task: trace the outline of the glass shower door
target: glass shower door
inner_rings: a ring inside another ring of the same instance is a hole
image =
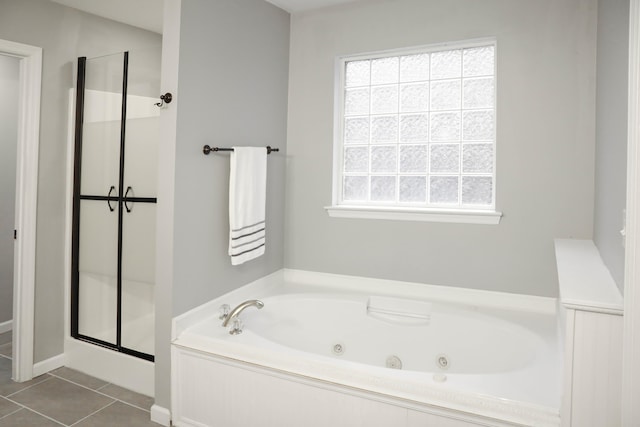
[[[78,87],[76,111],[76,141],[74,187],[72,310],[71,332],[73,337],[134,356],[154,361],[155,214],[157,169],[158,108],[154,105],[157,100],[142,91],[159,93],[159,89],[150,87],[149,83],[132,81],[130,54],[126,52],[92,59],[78,58]],[[144,76],[145,72],[135,72],[135,76]]]
[[[150,65],[143,52],[137,52],[129,57],[125,147],[125,157],[123,179],[125,184],[122,244],[122,276],[121,313],[122,331],[121,346],[136,353],[153,354],[154,348],[155,314],[154,310],[156,203],[157,185],[157,166],[158,162],[157,143],[159,139],[159,109],[155,104],[160,91],[159,82],[150,80],[146,68]]]
[[[103,344],[117,345],[117,320],[115,314],[117,310],[118,266],[118,215],[119,175],[121,136],[122,96],[124,71],[123,67],[124,53],[85,60],[83,108],[81,135],[82,145],[76,148],[76,181],[79,186],[79,193],[74,202],[74,215],[80,219],[74,225],[78,248],[76,257],[77,267],[73,269],[77,283],[77,311],[74,315],[78,336],[94,339]]]

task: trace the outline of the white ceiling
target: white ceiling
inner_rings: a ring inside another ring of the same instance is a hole
[[[158,33],[162,33],[163,8],[163,0],[50,0],[57,3],[120,22]],[[352,2],[358,0],[265,0],[291,13],[295,13],[339,4]]]
[[[358,0],[265,0],[291,13],[301,12],[303,11],[325,7],[346,3],[352,2]]]
[[[50,0],[58,3],[106,18],[141,28],[158,33],[162,33],[163,7],[163,0],[56,0]]]

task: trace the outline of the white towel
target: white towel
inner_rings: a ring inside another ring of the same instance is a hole
[[[230,165],[229,210],[230,228],[229,253],[232,265],[238,265],[264,254],[265,248],[265,225],[267,150],[263,147],[233,147],[235,151],[231,152]]]

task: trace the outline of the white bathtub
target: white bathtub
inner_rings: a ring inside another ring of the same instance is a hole
[[[173,350],[173,414],[176,425],[293,425],[469,426],[478,425],[494,426],[517,425],[559,426],[560,372],[553,300],[375,280],[371,281],[290,271],[276,274],[217,299],[176,320]],[[230,335],[217,317],[217,307],[225,302],[233,306],[245,300],[259,298],[265,303],[262,311],[250,306],[240,315],[245,329],[241,335]],[[263,418],[250,419],[252,411],[243,411],[244,401],[263,406],[258,412],[272,421],[265,423]],[[355,399],[343,413],[335,407],[346,398]],[[285,408],[308,407],[299,413]],[[277,396],[290,396],[285,404]],[[363,405],[370,409],[353,411]],[[375,414],[369,421],[366,414]]]

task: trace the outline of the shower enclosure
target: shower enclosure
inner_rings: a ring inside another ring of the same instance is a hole
[[[152,94],[159,94],[159,88],[151,85],[145,74],[144,56],[134,56],[124,52],[95,58],[78,57],[75,133],[71,294],[71,336],[77,339],[150,361],[154,361],[154,309],[155,237],[158,121],[159,111]]]

